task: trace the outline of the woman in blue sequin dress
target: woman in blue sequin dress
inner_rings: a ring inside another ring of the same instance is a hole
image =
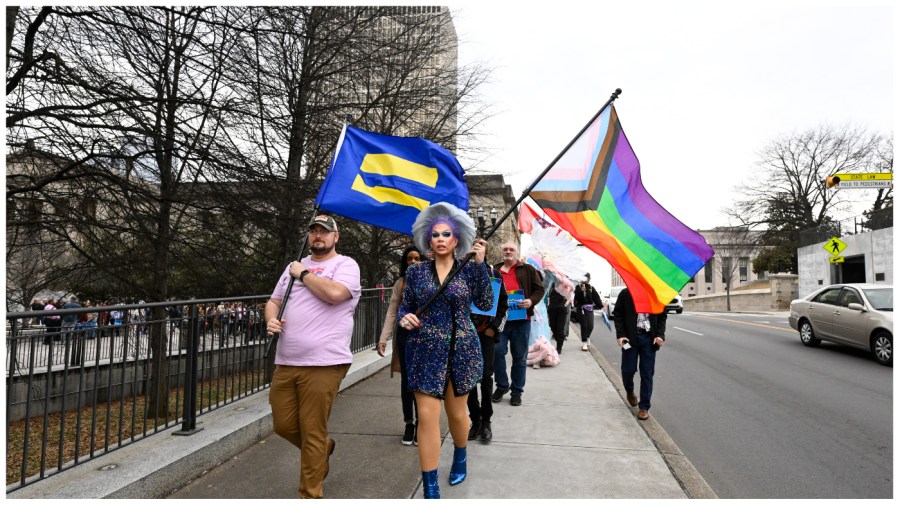
[[[455,448],[453,465],[450,472],[450,484],[455,485],[463,481],[466,475],[466,450],[469,420],[467,413],[467,396],[481,377],[483,365],[479,339],[470,317],[472,304],[484,311],[491,309],[493,298],[488,269],[484,262],[485,240],[475,240],[475,228],[471,218],[463,211],[447,203],[437,203],[422,211],[413,226],[413,237],[418,248],[425,254],[433,251],[433,259],[407,268],[406,287],[398,313],[400,325],[410,330],[406,345],[408,384],[415,395],[419,418],[418,445],[425,497],[439,497],[437,466],[440,450],[439,422],[441,399],[445,407]],[[456,258],[471,252],[474,256],[449,283],[446,289],[422,312],[423,307],[454,268],[462,262]]]

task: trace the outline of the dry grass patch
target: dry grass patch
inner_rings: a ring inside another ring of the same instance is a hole
[[[9,437],[7,443],[7,485],[18,483],[23,477],[34,476],[43,470],[53,470],[78,458],[79,462],[99,455],[120,446],[181,423],[183,389],[171,389],[169,394],[168,417],[147,418],[147,398],[143,395],[68,411],[64,414],[56,413],[13,422],[9,425]],[[205,381],[197,395],[197,406],[199,411],[206,411],[261,388],[263,371],[257,370]],[[26,426],[28,433],[26,464],[24,474],[22,468]]]

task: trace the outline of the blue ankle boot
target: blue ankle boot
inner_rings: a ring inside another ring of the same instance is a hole
[[[462,448],[454,446],[454,451],[453,462],[449,476],[450,486],[456,485],[464,481],[467,475],[466,466],[467,458],[466,447],[462,447]]]
[[[429,471],[422,471],[424,499],[439,499],[440,497],[437,469]]]

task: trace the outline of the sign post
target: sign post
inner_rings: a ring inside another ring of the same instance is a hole
[[[833,282],[837,283],[841,282],[841,270],[839,264],[844,263],[844,257],[840,254],[848,245],[835,236],[830,239],[823,245],[823,249],[830,254],[829,261],[833,266]]]

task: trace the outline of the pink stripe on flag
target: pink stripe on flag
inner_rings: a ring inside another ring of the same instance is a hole
[[[548,180],[575,181],[585,180],[590,174],[594,164],[594,151],[599,142],[600,124],[598,119],[588,129],[557,162],[544,178]]]

